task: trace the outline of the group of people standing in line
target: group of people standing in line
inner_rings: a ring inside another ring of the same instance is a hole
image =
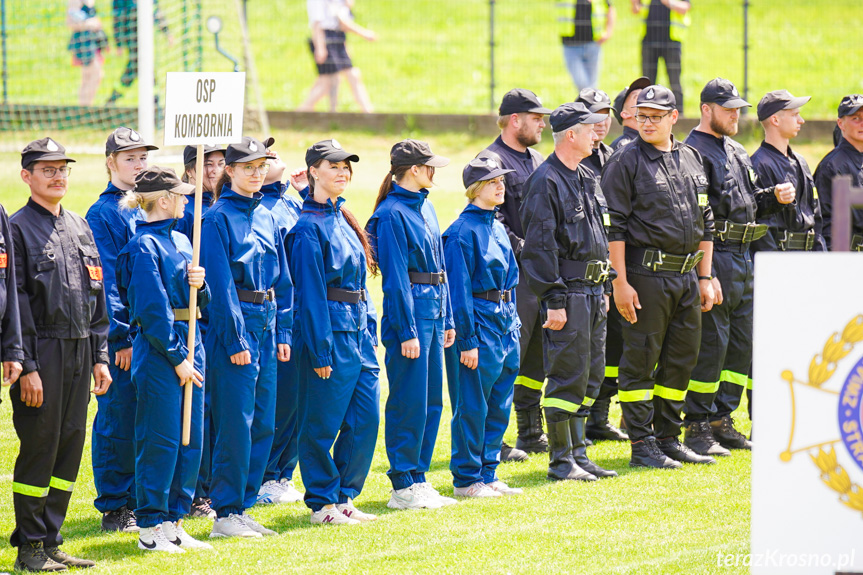
[[[766,94],[757,107],[766,139],[752,160],[733,139],[743,102],[732,83],[717,77],[702,90],[702,121],[682,144],[670,134],[678,115],[672,91],[639,78],[611,101],[605,93],[591,88],[552,112],[528,89],[506,93],[498,111],[501,136],[462,170],[468,205],[443,235],[428,195],[437,169],[450,163],[421,141],[404,140],[394,145],[372,216],[364,228],[343,204],[358,157],[331,138],[307,149],[306,168],[290,173],[291,194],[272,138],[204,149],[204,173],[196,174],[197,148],[186,148],[182,180],[170,169],[148,165],[148,152],[157,148],[126,126],[113,131],[106,142],[107,187],[83,219],[61,207],[73,161],[51,137],[32,142],[23,150],[21,178],[30,188],[30,201],[10,218],[0,209],[3,254],[2,359],[21,447],[14,473],[16,568],[45,572],[94,564],[62,552],[60,531],[82,457],[91,372],[99,405],[92,436],[94,478],[105,531],[137,531],[139,548],[173,553],[212,546],[187,534],[182,518],[193,513],[214,518],[210,538],[273,536],[247,512],[254,504],[305,500],[315,524],[356,524],[377,519],[356,506],[372,461],[379,420],[378,316],[366,289],[368,274],[381,275],[384,295],[380,325],[389,389],[384,414],[392,509],[436,508],[457,503],[427,482],[442,410],[444,368],[453,412],[451,468],[455,497],[498,497],[522,493],[497,477],[499,461],[527,458],[525,451],[549,451],[548,479],[593,481],[618,475],[588,459],[589,436],[631,441],[633,467],[677,468],[752,447],[729,417],[751,386],[752,250],[827,250],[833,175],[848,172],[863,184],[863,96],[847,96],[839,106],[840,141],[812,177],[805,161],[788,146],[803,124],[799,108],[808,101],[782,90]],[[201,224],[201,266],[191,266],[193,214],[187,198],[200,176],[207,208]],[[193,385],[191,441],[181,445],[182,396],[185,385]],[[549,114],[555,150],[545,161],[531,147],[538,143]],[[629,436],[608,422],[608,402],[617,391]],[[615,152],[602,142],[614,113],[625,126]],[[519,428],[515,448],[502,443],[514,399]],[[863,216],[854,212],[854,250],[863,248]],[[194,354],[186,346],[191,312],[197,316]],[[291,480],[299,464],[306,492],[302,498]],[[189,310],[190,288],[198,289],[199,309]]]

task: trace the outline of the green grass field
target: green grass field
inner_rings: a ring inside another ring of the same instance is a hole
[[[747,553],[749,548],[750,453],[737,452],[712,467],[687,466],[679,471],[633,471],[628,468],[629,446],[603,443],[588,450],[593,459],[620,472],[621,477],[592,484],[546,482],[547,456],[535,455],[526,463],[501,465],[500,476],[506,483],[526,489],[524,496],[490,501],[472,501],[434,511],[392,512],[385,507],[389,495],[382,427],[372,469],[358,505],[381,516],[376,524],[339,528],[310,526],[307,509],[300,504],[253,509],[253,516],[282,535],[262,541],[217,541],[216,552],[191,552],[182,556],[146,555],[137,549],[135,535],[100,533],[98,512],[91,505],[95,496],[88,443],[64,533],[68,550],[98,560],[100,573],[401,573],[460,574],[467,573],[692,574],[747,573],[746,568],[718,568],[717,553]],[[341,131],[337,136],[345,148],[360,154],[347,204],[365,223],[381,179],[388,168],[388,151],[393,142],[413,134],[383,135]],[[460,168],[488,142],[458,134],[438,134],[430,139],[434,152],[452,158],[452,166],[438,170],[432,196],[443,229],[453,221],[464,204]],[[17,447],[8,400],[0,408],[0,506],[0,571],[12,568],[15,552],[7,543],[14,525],[11,490],[12,472]],[[105,185],[102,155],[77,155],[66,207],[83,215]],[[11,214],[26,202],[28,191],[18,177],[20,156],[0,153],[0,201]],[[429,481],[451,495],[449,409],[446,405]],[[305,147],[332,134],[276,132],[277,148],[290,168],[301,166]],[[798,146],[813,166],[828,148],[821,143]],[[206,536],[211,522],[196,519],[186,524],[193,535]],[[379,307],[381,296],[379,279],[369,285]],[[744,408],[736,414],[745,430],[749,425]],[[538,148],[545,154],[551,151],[548,137]],[[386,376],[382,369],[382,399],[386,398]],[[98,144],[91,137],[79,139],[78,144]],[[513,443],[515,429],[511,426],[506,438]],[[758,142],[746,142],[751,153]]]

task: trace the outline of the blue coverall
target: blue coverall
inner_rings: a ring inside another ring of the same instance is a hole
[[[116,277],[120,298],[130,309],[130,320],[139,326],[135,341],[131,372],[138,399],[135,419],[137,507],[135,511],[139,528],[150,528],[167,521],[176,522],[189,512],[201,459],[203,431],[203,389],[193,386],[190,442],[188,446],[181,446],[184,392],[174,368],[188,358],[188,321],[174,320],[174,310],[189,309],[188,266],[192,259],[192,246],[186,236],[175,230],[176,219],[154,222],[139,221],[135,235],[117,257]],[[196,324],[195,353],[195,368],[203,374],[205,362],[203,342]],[[198,293],[198,307],[206,306],[211,296],[206,284]]]
[[[131,509],[136,508],[135,469],[135,420],[129,415],[136,411],[136,395],[130,371],[121,370],[115,363],[116,352],[132,347],[136,329],[130,322],[128,309],[120,299],[116,283],[115,265],[117,256],[135,233],[136,225],[142,218],[139,210],[120,210],[119,203],[125,192],[110,183],[87,212],[86,219],[91,228],[103,266],[104,288],[110,322],[108,341],[110,374],[113,380],[107,392],[97,397],[98,410],[93,423],[92,446],[93,473],[97,496],[94,505],[102,514],[126,506]]]
[[[488,211],[470,203],[443,235],[444,247],[457,338],[456,344],[445,350],[448,386],[453,413],[452,424],[452,453],[450,465],[456,487],[467,487],[479,482],[490,484],[497,480],[496,473],[504,434],[508,425],[514,392],[514,382],[519,370],[519,329],[521,325],[516,309],[515,288],[518,282],[518,267],[505,227],[494,218],[498,208]],[[471,370],[460,362],[461,352],[478,348],[478,367]],[[501,299],[494,301],[474,296],[492,291],[509,292],[509,301]]]
[[[257,191],[251,198],[238,194],[225,185],[220,196],[207,213],[202,225],[202,262],[211,291],[208,335],[205,345],[208,362],[208,384],[212,386],[212,422],[215,435],[210,496],[219,518],[240,513],[255,504],[270,454],[274,430],[276,387],[276,344],[291,344],[292,310],[291,291],[292,285],[284,249],[276,249],[281,238],[272,214],[265,207],[259,207],[263,195]],[[239,289],[268,293],[262,303],[240,301]],[[244,351],[250,351],[252,363],[242,366],[233,364],[229,357]]]
[[[424,481],[431,463],[442,409],[443,351],[445,331],[454,328],[448,284],[411,283],[409,272],[438,273],[446,271],[439,225],[432,204],[426,201],[429,191],[410,192],[394,183],[392,189],[375,211],[366,226],[381,270],[383,293],[382,340],[386,349],[385,361],[389,385],[389,394],[385,409],[385,443],[390,466],[388,473],[394,489],[399,490]],[[401,354],[401,343],[417,337],[420,343],[420,358],[407,359]]]
[[[344,503],[360,494],[372,462],[379,423],[379,368],[375,353],[377,324],[375,311],[370,298],[353,303],[335,300],[327,292],[333,288],[355,292],[366,289],[366,257],[361,242],[340,211],[344,198],[321,205],[308,196],[298,221],[289,235],[287,243],[292,275],[295,281],[296,337],[302,418],[300,427],[299,460],[306,490],[305,504],[315,512],[327,504]],[[330,379],[321,379],[313,369],[332,366]]]

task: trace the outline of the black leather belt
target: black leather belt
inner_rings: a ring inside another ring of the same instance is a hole
[[[447,282],[446,272],[433,273],[421,272],[416,272],[410,271],[409,276],[410,282],[416,284],[420,284],[439,285]]]
[[[487,290],[489,291],[478,293],[473,293],[473,297],[493,302],[498,302],[502,301],[508,303],[512,301],[512,295],[511,290],[506,290],[502,291],[498,290]]]
[[[853,251],[863,251],[863,236],[857,234],[852,235],[850,250]]]
[[[566,259],[559,259],[559,272],[562,278],[566,280],[584,280],[594,283],[602,283],[611,277],[614,273],[609,261],[595,260],[586,262]]]
[[[359,303],[361,301],[366,301],[367,299],[366,290],[361,290],[355,291],[332,287],[327,287],[327,300],[355,304]]]
[[[190,318],[189,308],[183,308],[181,309],[173,309],[174,321],[184,321],[189,322]],[[202,316],[200,308],[196,308],[196,318],[200,319]]]
[[[626,246],[626,253],[627,259],[632,263],[640,264],[645,268],[654,272],[661,271],[666,271],[684,274],[690,272],[703,258],[704,252],[700,250],[690,254],[685,255],[669,254],[653,248],[637,248]]]
[[[237,288],[237,294],[240,302],[244,302],[258,304],[262,304],[267,301],[275,301],[275,296],[274,291],[272,288],[265,291],[256,291]]]
[[[813,229],[806,232],[790,232],[784,230],[778,240],[779,246],[782,251],[810,251],[814,248],[815,240],[815,233]]]
[[[749,243],[758,239],[766,235],[769,227],[765,224],[760,224],[752,223],[742,224],[721,220],[715,222],[715,227],[714,236],[719,238],[720,241],[731,243]]]

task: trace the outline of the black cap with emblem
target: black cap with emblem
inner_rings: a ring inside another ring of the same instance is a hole
[[[607,119],[607,114],[592,114],[582,102],[573,102],[560,105],[550,116],[550,123],[554,133],[562,132],[578,124],[597,124]]]
[[[509,91],[505,94],[499,107],[499,115],[504,116],[515,113],[536,113],[545,115],[552,113],[549,109],[544,107],[536,94],[530,90],[518,88]]]
[[[613,111],[618,123],[622,124],[623,120],[620,114],[624,107],[626,100],[633,91],[637,90],[641,90],[651,85],[651,81],[646,76],[642,76],[633,81],[630,85],[619,93],[614,100]]]
[[[676,99],[673,93],[666,87],[659,85],[651,85],[642,90],[639,94],[636,104],[636,108],[649,108],[668,111],[676,108]]]
[[[745,107],[751,107],[751,105],[741,98],[737,89],[731,81],[721,78],[715,78],[706,84],[701,93],[701,103],[715,103],[725,108],[734,109]]]
[[[149,150],[155,150],[159,149],[157,146],[145,143],[141,135],[136,131],[127,127],[119,127],[112,132],[109,136],[106,143],[106,157],[116,152],[125,151],[142,148]]]
[[[498,156],[492,153],[487,152],[475,158],[466,165],[463,171],[463,181],[465,189],[476,182],[490,180],[514,171],[510,169],[504,169]]]
[[[135,191],[142,194],[164,191],[168,191],[177,194],[190,195],[195,193],[195,186],[181,181],[173,170],[169,168],[164,168],[157,166],[150,166],[137,174],[135,179],[136,184]]]
[[[197,148],[199,147],[190,145],[185,147],[183,154],[183,161],[184,165],[187,165],[197,160]],[[204,157],[213,152],[225,152],[226,148],[222,146],[216,146],[204,145]]]
[[[410,166],[417,165],[425,165],[436,168],[448,166],[450,159],[433,154],[428,143],[422,141],[411,139],[406,139],[395,144],[392,148],[390,154],[391,165],[394,166],[406,165]]]
[[[331,162],[350,161],[355,162],[359,162],[359,157],[355,154],[345,151],[337,140],[332,139],[321,141],[316,143],[307,149],[305,156],[306,166],[312,166],[321,160],[327,160]]]
[[[252,137],[244,136],[239,144],[232,144],[227,147],[225,154],[225,160],[226,164],[243,163],[250,162],[262,158],[267,158],[272,157],[263,143]]]
[[[801,108],[804,104],[810,101],[811,97],[807,96],[803,97],[794,97],[791,93],[786,90],[775,90],[767,93],[759,102],[757,108],[757,116],[759,121],[763,121],[781,110]]]
[[[21,156],[21,165],[25,168],[31,164],[38,161],[60,161],[73,162],[77,161],[65,155],[65,147],[64,147],[49,137],[46,137],[29,143],[22,151]]]
[[[853,94],[844,97],[838,108],[838,118],[854,114],[863,107],[863,95],[857,94]]]
[[[612,104],[610,98],[607,93],[601,90],[593,88],[586,88],[580,91],[579,96],[576,101],[582,103],[593,113],[598,113],[612,108]]]

